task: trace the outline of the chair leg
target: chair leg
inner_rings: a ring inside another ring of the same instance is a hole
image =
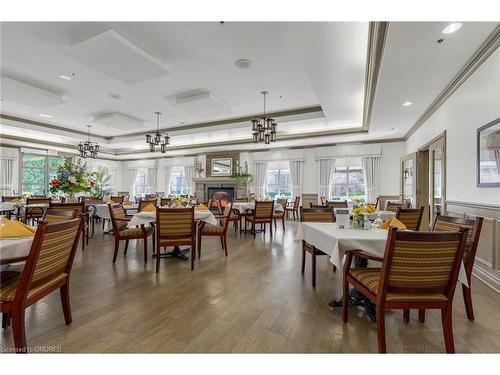
[[[277,230],[277,226],[276,219],[272,219],[274,220],[274,226],[275,230]]]
[[[156,243],[155,239],[156,239],[155,233],[154,232],[151,236],[152,240],[152,245],[153,255],[156,251]]]
[[[270,231],[270,237],[273,237],[273,229],[272,222],[269,223]],[[267,224],[264,224],[264,228],[265,226]]]
[[[283,233],[285,230],[285,218],[283,214],[282,219],[282,223]]]
[[[335,273],[337,269],[338,268],[334,265],[332,265],[332,272],[334,272]]]
[[[124,256],[126,256],[128,251],[129,240],[127,240],[125,241]]]
[[[225,255],[227,258],[228,254],[227,241],[227,237],[224,237],[224,245]]]
[[[349,298],[349,284],[346,279],[346,277],[344,274],[343,281],[343,289],[342,310],[342,318],[344,323],[348,323],[348,318]]]
[[[69,284],[67,283],[60,287],[60,294],[64,317],[66,325],[69,325],[72,321],[70,302],[69,293]]]
[[[316,286],[316,256],[313,252],[312,257],[312,287],[315,288]]]
[[[254,220],[252,223],[253,238],[254,237],[255,239],[256,235],[256,225]]]
[[[17,353],[26,353],[26,346],[25,323],[25,310],[23,309],[19,311],[15,311],[12,315],[12,325],[14,340],[15,347]]]
[[[419,309],[418,312],[419,322],[424,323],[425,321],[425,309]]]
[[[224,241],[222,236],[220,236],[220,241],[222,250],[225,251],[224,245]]]
[[[306,252],[303,248],[302,250],[302,254],[301,265],[301,273],[304,274],[305,268],[305,262]]]
[[[85,228],[82,228],[81,242],[82,246],[80,247],[82,247],[82,251],[85,250],[85,240],[86,242],[85,235]]]
[[[146,264],[147,262],[147,253],[148,245],[147,247],[148,240],[147,242],[147,237],[144,237],[144,241],[143,239],[144,245],[144,260]]]
[[[452,325],[452,311],[451,307],[441,310],[443,330],[446,350],[447,353],[455,353],[454,344]]]
[[[9,326],[10,322],[10,313],[4,312],[2,314],[2,328],[5,329]]]
[[[385,310],[383,307],[377,306],[376,313],[377,334],[378,338],[378,343],[379,353],[386,353],[386,349],[385,328]]]
[[[156,273],[160,272],[159,271],[160,261],[160,246],[158,246],[156,253],[156,260],[155,258],[156,264]]]
[[[469,287],[466,286],[462,284],[462,288],[464,301],[466,310],[467,317],[470,321],[474,321],[474,315],[472,302],[471,289],[471,285],[469,280]]]
[[[116,261],[117,255],[118,255],[119,245],[119,240],[115,238],[115,242],[114,246],[115,244],[113,259],[113,265]]]
[[[403,309],[403,317],[404,323],[409,323],[410,317],[410,310],[408,309]]]

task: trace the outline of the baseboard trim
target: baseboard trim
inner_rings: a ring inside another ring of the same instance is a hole
[[[500,294],[500,278],[499,278],[495,275],[493,275],[489,272],[476,266],[474,266],[473,270],[473,274],[477,279],[485,284],[491,288],[495,291]]]

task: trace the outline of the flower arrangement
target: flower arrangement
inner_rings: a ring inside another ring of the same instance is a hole
[[[62,165],[58,167],[56,175],[49,183],[50,189],[50,193],[54,195],[62,193],[68,195],[69,197],[73,197],[78,193],[86,193],[91,192],[96,183],[92,176],[87,171],[86,163],[82,165],[81,159],[78,159],[74,164],[71,160],[71,158],[67,158]]]
[[[195,172],[199,178],[201,175],[204,171],[204,169],[200,160],[196,159],[194,163],[194,168]]]
[[[241,181],[246,181],[250,184],[252,183],[253,179],[253,175],[249,173],[245,172],[234,172],[228,177]]]
[[[256,202],[257,197],[255,193],[251,193],[249,197],[250,201],[254,202],[255,200]]]

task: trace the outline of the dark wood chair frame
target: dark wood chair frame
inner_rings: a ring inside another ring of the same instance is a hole
[[[399,220],[401,213],[406,213],[420,211],[419,218],[417,224],[416,229],[411,229],[414,230],[419,231],[420,229],[421,224],[423,215],[424,207],[416,208],[414,209],[410,208],[406,208],[398,207],[396,211],[396,213],[395,218]],[[404,221],[403,224],[405,224]]]
[[[252,226],[251,225],[250,233],[253,233],[253,237],[256,238],[256,224],[260,224],[263,228],[263,232],[265,235],[266,224],[269,224],[270,230],[270,236],[273,237],[273,223],[274,205],[274,201],[255,201],[255,209],[247,209],[245,212],[245,235],[247,230],[247,223],[250,222]],[[260,206],[264,205],[271,203],[271,212],[269,218],[259,218],[257,220],[255,215],[258,211]]]
[[[78,241],[83,228],[83,218],[78,218],[72,220],[53,223],[40,223],[35,234],[33,242],[25,264],[19,280],[18,286],[13,302],[0,302],[0,312],[2,312],[2,327],[6,328],[12,319],[12,324],[15,348],[17,353],[27,353],[25,326],[25,310],[32,305],[57,289],[59,288],[65,323],[69,325],[72,321],[69,293],[69,281],[71,270],[75,255]],[[78,230],[69,255],[64,272],[68,277],[50,286],[50,288],[42,289],[28,298],[30,286],[45,235],[49,229],[64,230],[77,226],[81,226]]]
[[[157,199],[155,198],[148,198],[146,199],[139,199],[138,205],[137,212],[141,212],[147,205],[151,204],[156,207],[157,205]]]
[[[221,233],[207,234],[203,234],[203,230],[206,224],[203,221],[200,225],[198,229],[197,248],[198,246],[198,258],[201,258],[201,244],[203,236],[220,236],[221,247],[227,257],[228,256],[227,239],[227,232],[229,224],[232,220],[231,219],[231,214],[233,210],[232,207],[232,201],[227,203],[230,207],[228,215],[216,216],[216,219],[223,220],[223,223],[222,227],[223,229]]]
[[[50,202],[48,208],[58,210],[65,210],[66,206],[70,210],[77,206],[79,207],[78,211],[84,220],[84,224],[82,230],[83,237],[82,239],[82,250],[85,250],[85,245],[88,245],[88,241],[90,237],[89,232],[90,220],[90,216],[87,214],[85,205],[83,201],[76,203],[54,203]]]
[[[291,212],[293,216],[293,221],[298,220],[296,219],[300,217],[299,214],[300,202],[301,196],[296,196],[293,202],[289,202],[287,206],[285,207],[284,208],[287,219],[289,217],[289,213]]]
[[[346,258],[344,263],[342,317],[344,323],[348,323],[349,293],[349,284],[355,288],[376,305],[376,318],[379,353],[386,353],[385,322],[385,310],[394,309],[437,309],[441,310],[444,339],[447,353],[455,353],[453,336],[452,317],[453,298],[457,282],[460,267],[466,243],[468,229],[464,228],[459,232],[423,232],[399,231],[395,228],[390,228],[383,258],[375,256],[362,250],[350,250],[346,252]],[[453,241],[459,239],[459,243],[453,263],[448,283],[443,294],[447,297],[447,301],[386,301],[386,296],[389,291],[409,293],[426,293],[439,292],[423,288],[401,288],[393,290],[389,288],[389,276],[396,240],[421,241],[442,241],[446,240]],[[353,277],[349,273],[352,261],[355,256],[363,259],[382,262],[380,281],[377,294],[372,293],[366,286],[360,283]]]

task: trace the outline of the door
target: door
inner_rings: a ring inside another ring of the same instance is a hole
[[[401,186],[400,189],[402,200],[410,202],[410,207],[416,207],[417,201],[417,169],[416,171],[417,163],[417,153],[411,153],[401,158],[400,179]]]
[[[445,138],[442,137],[429,145],[429,183],[430,181],[429,190],[430,214],[431,224],[432,224],[437,214],[446,214],[446,192],[445,188],[446,184],[445,181],[446,176],[445,143]]]

